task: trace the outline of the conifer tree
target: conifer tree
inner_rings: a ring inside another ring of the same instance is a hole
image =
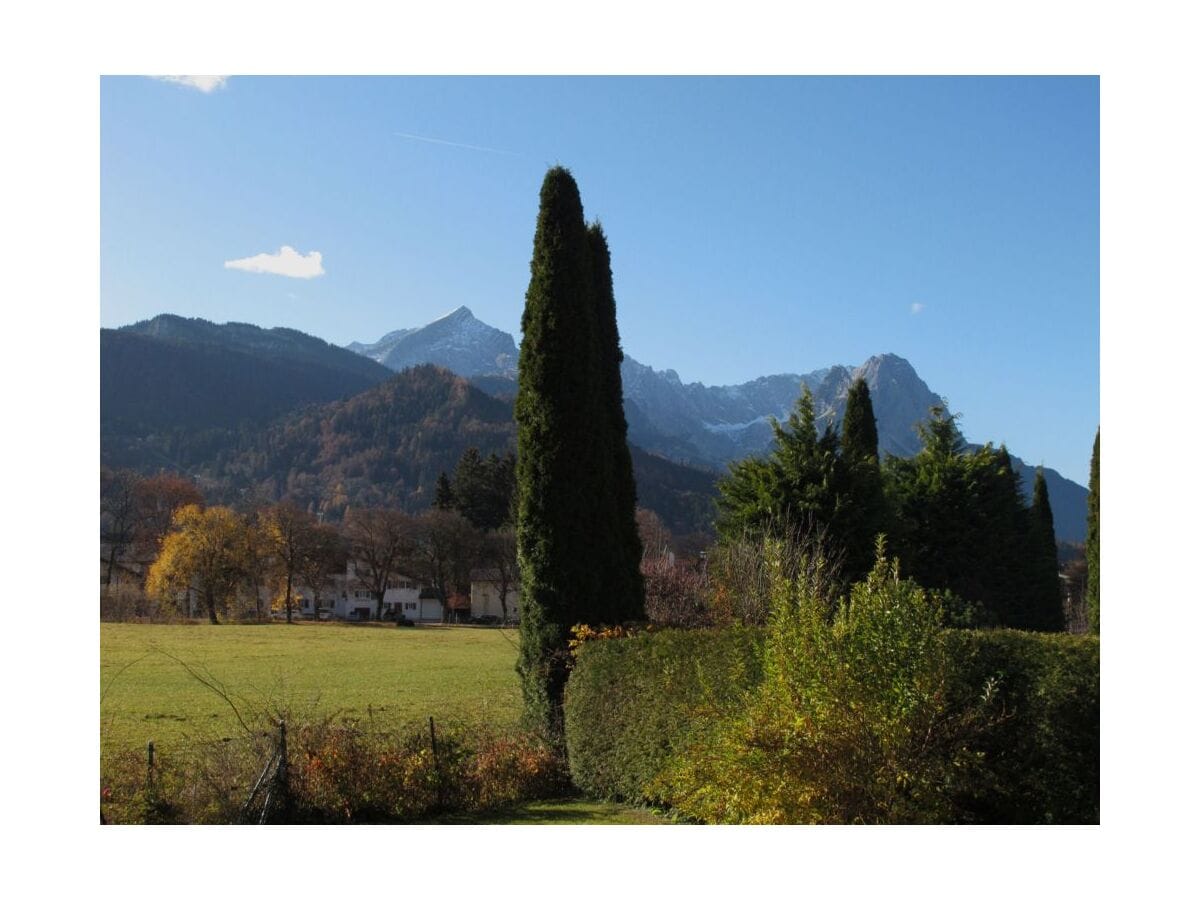
[[[1057,553],[1052,514],[1043,470],[1040,466],[1036,472],[1030,509],[1029,548],[1029,559],[1032,565],[1033,589],[1029,594],[1030,605],[1024,622],[1018,626],[1045,631],[1061,631],[1064,627],[1060,581],[1058,576]]]
[[[850,389],[842,422],[840,446],[844,474],[846,501],[843,505],[842,539],[846,553],[844,572],[852,581],[861,578],[873,568],[877,535],[887,530],[885,501],[879,463],[877,427],[869,389],[864,379],[858,378]]]
[[[435,496],[433,505],[435,509],[446,510],[454,509],[454,493],[449,479],[446,472],[442,471],[439,475],[436,483]]]
[[[595,616],[607,562],[596,560],[594,527],[602,482],[595,469],[597,442],[594,430],[603,419],[598,408],[596,343],[590,244],[577,185],[566,168],[550,168],[542,184],[529,283],[522,320],[523,337],[518,366],[518,388],[514,410],[517,427],[517,544],[521,576],[521,641],[518,665],[528,719],[553,739],[561,737],[562,696],[568,672],[567,643],[571,626]]]
[[[964,582],[963,573],[973,571],[978,563],[974,538],[971,463],[955,416],[940,406],[931,407],[929,420],[917,425],[923,448],[912,458],[890,457],[886,467],[886,485],[896,517],[894,540],[904,572],[926,587],[951,590],[970,602],[978,599]]]
[[[1094,442],[1090,468],[1088,504],[1087,534],[1085,548],[1088,569],[1086,595],[1086,601],[1090,631],[1095,634],[1100,633],[1100,432],[1098,428]]]
[[[980,472],[980,532],[978,570],[981,576],[979,600],[995,619],[980,624],[996,622],[1015,624],[1026,621],[1026,610],[1033,605],[1029,599],[1036,591],[1036,561],[1027,551],[1028,512],[1021,487],[1021,479],[1013,467],[1007,448],[1002,444],[998,451],[991,451],[989,446],[981,449],[978,454],[991,460],[991,464],[984,462]]]
[[[869,457],[879,464],[877,423],[875,417],[869,387],[864,379],[858,378],[853,383],[848,393],[846,406],[842,423],[841,446],[843,456],[856,461],[864,457]]]
[[[601,418],[596,449],[600,455],[597,472],[606,482],[601,495],[604,505],[599,508],[602,520],[596,531],[596,539],[605,544],[606,557],[612,561],[605,571],[607,618],[613,623],[644,618],[644,588],[640,567],[642,548],[636,521],[636,488],[628,442],[620,367],[623,359],[618,330],[609,246],[599,222],[589,225],[588,234],[591,256],[598,364],[598,404]]]

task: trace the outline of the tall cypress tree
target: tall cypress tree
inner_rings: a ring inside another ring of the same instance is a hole
[[[843,456],[853,461],[868,457],[879,464],[877,425],[869,389],[865,380],[861,377],[856,379],[849,390],[842,425],[841,445]]]
[[[1021,623],[1022,627],[1045,631],[1062,631],[1064,627],[1060,580],[1058,576],[1057,553],[1052,514],[1043,470],[1040,466],[1036,472],[1030,509],[1029,546],[1029,559],[1032,565],[1033,589],[1030,594],[1030,604],[1025,622]]]
[[[603,545],[608,563],[603,574],[607,595],[604,599],[609,619],[612,623],[644,618],[644,589],[640,566],[642,549],[636,521],[636,489],[627,437],[620,366],[623,359],[619,338],[609,246],[601,225],[597,222],[588,227],[588,235],[591,254],[598,365],[598,404],[601,421],[596,444],[598,474],[607,482],[601,495],[600,518],[596,532],[596,540]]]
[[[1090,469],[1088,503],[1087,534],[1085,548],[1088,569],[1087,578],[1086,599],[1090,632],[1096,634],[1100,633],[1100,432],[1098,428],[1094,443]]]
[[[879,463],[877,426],[869,389],[864,379],[860,378],[851,386],[842,423],[840,446],[847,501],[844,505],[842,536],[846,553],[845,572],[853,581],[863,577],[873,566],[876,535],[887,530],[882,478]]]
[[[550,168],[542,184],[529,283],[523,315],[515,415],[517,426],[517,540],[521,579],[521,643],[518,665],[528,719],[553,739],[561,736],[562,696],[568,672],[567,643],[571,626],[594,617],[605,572],[595,558],[595,513],[603,483],[595,469],[596,445],[595,427],[603,420],[597,408],[597,365],[590,244],[577,185],[566,168]]]
[[[1014,469],[1006,446],[1002,444],[998,450],[992,451],[989,445],[978,451],[981,464],[979,472],[979,532],[978,548],[979,598],[987,613],[981,624],[1022,624],[1028,619],[1028,610],[1036,605],[1030,599],[1037,591],[1035,572],[1039,565],[1028,550],[1029,511],[1025,504],[1020,477]]]

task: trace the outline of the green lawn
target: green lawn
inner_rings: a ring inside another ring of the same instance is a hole
[[[520,687],[515,671],[517,632],[512,630],[442,627],[406,628],[305,623],[246,626],[101,624],[101,753],[144,746],[150,739],[163,748],[193,740],[211,740],[239,733],[234,711],[218,694],[202,685],[188,670],[220,684],[243,712],[285,708],[295,720],[312,720],[326,716],[400,724],[432,716],[441,721],[484,721],[500,728],[515,723],[520,711]]]

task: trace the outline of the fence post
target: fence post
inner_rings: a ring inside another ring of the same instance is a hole
[[[287,730],[286,723],[282,718],[279,722],[279,762],[276,777],[277,786],[281,802],[285,813],[290,812],[291,802],[289,783],[287,740]]]
[[[437,779],[438,807],[440,811],[445,805],[443,780],[439,757],[434,722],[434,718],[430,716],[429,721],[432,751]]]

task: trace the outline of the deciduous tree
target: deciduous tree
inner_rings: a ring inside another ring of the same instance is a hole
[[[509,594],[518,583],[516,532],[510,525],[486,533],[481,543],[481,558],[484,563],[495,570],[502,615],[502,623],[507,625],[510,620],[508,601]]]
[[[258,518],[259,530],[273,560],[275,572],[283,586],[283,598],[287,623],[292,623],[294,594],[293,588],[305,564],[305,559],[316,551],[315,540],[316,521],[315,517],[291,503],[285,502],[270,507],[260,512]]]
[[[376,602],[376,620],[382,620],[384,596],[391,583],[402,573],[405,563],[411,560],[416,547],[415,526],[412,517],[399,510],[384,508],[350,509],[345,519],[344,528],[356,576],[367,588]]]
[[[347,559],[347,547],[336,527],[326,523],[317,523],[313,527],[310,537],[308,552],[301,558],[298,576],[302,584],[310,590],[313,596],[313,610],[314,620],[319,620],[320,616],[322,597],[334,574],[345,570]]]
[[[172,530],[162,541],[160,553],[149,571],[146,590],[159,601],[174,602],[182,592],[193,590],[200,596],[212,624],[218,624],[218,611],[225,611],[233,604],[239,586],[245,583],[248,561],[247,522],[227,506],[202,509],[196,505],[187,505],[177,511],[172,521]]]
[[[138,523],[137,508],[137,489],[141,479],[135,472],[122,469],[113,470],[105,467],[101,469],[100,499],[101,503],[101,542],[107,546],[104,579],[105,592],[110,588],[113,572],[119,558],[125,554],[135,538]]]
[[[173,517],[178,510],[189,505],[204,506],[204,496],[194,482],[187,478],[173,473],[160,473],[142,479],[137,486],[137,534],[135,539],[137,552],[151,558],[158,553],[160,542],[172,527]]]
[[[480,534],[463,515],[453,510],[431,509],[417,517],[414,530],[415,539],[407,560],[414,574],[431,585],[445,605],[452,595],[469,592],[470,569],[478,557]]]

